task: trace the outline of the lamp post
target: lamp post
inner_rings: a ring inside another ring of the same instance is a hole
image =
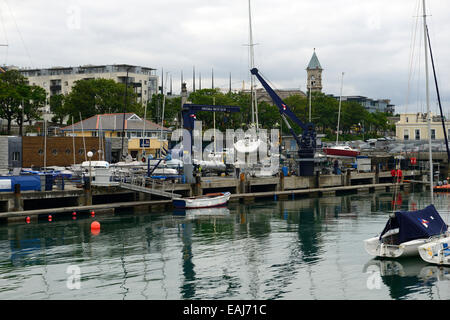
[[[124,156],[123,151],[124,140],[125,130],[124,131],[125,123],[125,117],[127,102],[127,94],[128,82],[128,78],[129,70],[134,66],[128,66],[128,67],[126,71],[126,80],[125,95],[123,113],[122,134],[121,147],[121,155],[120,160],[123,160]]]
[[[22,138],[23,134],[23,128],[24,112],[24,104],[22,99],[22,104],[18,107],[21,113],[20,119],[21,117],[19,132],[19,134]]]
[[[91,159],[93,155],[92,151],[89,151],[87,154],[87,155],[89,159],[89,188],[91,188],[92,177],[91,170]]]
[[[87,151],[87,156],[89,159],[89,185],[87,189],[85,189],[86,194],[85,192],[86,205],[91,205],[92,203],[92,189],[91,185],[92,181],[91,164],[91,159],[93,155],[93,153],[94,152],[90,151],[88,153]]]

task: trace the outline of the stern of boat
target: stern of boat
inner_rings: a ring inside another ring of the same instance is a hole
[[[387,258],[397,258],[404,255],[404,246],[385,244],[379,241],[379,236],[364,240],[366,252],[371,255],[376,257]]]

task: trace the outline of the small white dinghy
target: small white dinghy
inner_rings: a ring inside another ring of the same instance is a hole
[[[419,247],[419,253],[422,259],[427,262],[433,264],[445,266],[450,266],[450,236],[448,232],[440,238],[432,240],[424,244]]]
[[[374,237],[364,241],[366,251],[372,256],[390,258],[395,258],[413,256],[419,255],[419,246],[426,244],[430,237],[436,236],[441,234],[443,229],[448,228],[433,205],[430,205],[423,209],[415,211],[401,211],[395,212],[395,215],[390,217],[385,227],[380,236]]]
[[[174,199],[173,202],[174,207],[178,209],[194,209],[203,208],[218,207],[226,205],[231,196],[231,192],[221,192],[217,193],[212,193],[201,196],[177,199]]]

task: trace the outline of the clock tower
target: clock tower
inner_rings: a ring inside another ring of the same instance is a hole
[[[321,92],[322,90],[322,72],[323,70],[318,59],[314,49],[313,55],[310,61],[306,70],[307,70],[307,87],[308,91],[311,90],[311,92]]]

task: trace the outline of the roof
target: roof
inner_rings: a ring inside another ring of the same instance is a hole
[[[99,114],[62,128],[59,130],[66,131],[95,131],[99,130],[116,131],[122,131],[124,119],[124,113],[112,113],[110,114]],[[125,130],[133,131],[138,130],[144,130],[144,120],[134,113],[125,113]],[[145,131],[161,131],[161,125],[145,119]],[[169,128],[162,127],[163,131],[169,131]]]
[[[447,231],[447,226],[435,208],[432,204],[421,210],[407,212],[403,211],[396,212],[394,218],[390,218],[380,236],[380,239],[387,231],[399,228],[399,243],[401,243],[417,239],[429,238],[429,237],[440,234]]]
[[[308,65],[307,69],[321,69],[322,71],[322,68],[315,52],[315,50],[313,54],[313,55]]]

